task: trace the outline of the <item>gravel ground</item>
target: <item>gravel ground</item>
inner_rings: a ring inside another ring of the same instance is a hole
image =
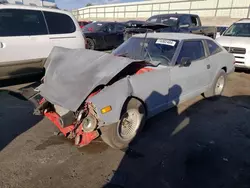
[[[125,187],[134,188],[132,187],[182,188],[186,187],[199,188],[223,187],[230,188],[245,188],[250,187],[250,87],[250,74],[237,72],[231,75],[223,97],[218,100],[204,100],[201,96],[180,105],[149,120],[143,131],[135,140],[127,151],[114,150],[105,145],[101,139],[96,140],[88,146],[78,149],[69,141],[62,137],[54,136],[55,127],[46,119],[32,115],[33,108],[30,102],[15,97],[12,92],[26,85],[18,85],[2,88],[0,92],[0,188],[16,187],[43,188],[49,187],[72,188]]]

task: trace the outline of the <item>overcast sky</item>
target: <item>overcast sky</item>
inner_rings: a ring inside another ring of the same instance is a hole
[[[69,9],[69,10],[73,9],[80,8],[84,7],[87,3],[97,4],[98,5],[103,4],[120,3],[129,2],[142,1],[144,0],[56,0],[56,3],[59,8],[64,9]]]

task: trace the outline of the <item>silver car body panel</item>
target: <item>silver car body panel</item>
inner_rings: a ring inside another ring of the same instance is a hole
[[[120,57],[115,56],[107,53],[84,49],[68,49],[60,47],[55,47],[52,51],[45,63],[45,68],[46,70],[44,78],[44,83],[39,86],[38,89],[43,97],[52,103],[63,107],[72,111],[76,111],[83,102],[88,96],[96,87],[101,85],[105,85],[115,76],[122,70],[130,64],[134,62],[141,62],[141,60],[136,61],[128,58]]]
[[[110,85],[105,86],[101,91],[86,101],[91,102],[96,109],[97,115],[102,125],[107,125],[117,122],[120,118],[122,108],[126,100],[130,97],[134,97],[144,102],[147,112],[148,118],[153,116],[171,107],[196,96],[204,92],[212,86],[220,69],[225,68],[227,73],[234,71],[234,59],[233,55],[228,53],[225,49],[217,53],[211,55],[207,52],[205,58],[194,61],[187,67],[175,65],[176,59],[180,52],[184,40],[199,40],[208,39],[214,41],[210,38],[203,36],[188,34],[177,34],[179,33],[170,34],[166,33],[154,34],[149,33],[148,37],[152,36],[161,38],[172,39],[179,39],[180,42],[170,66],[160,65],[156,67],[152,66],[153,71],[141,74],[137,74],[123,78]],[[130,64],[138,61],[127,58],[114,56],[115,55],[89,50],[77,50],[69,51],[66,49],[57,48],[51,54],[46,66],[45,82],[39,88],[42,96],[46,98],[51,103],[59,105],[69,110],[76,111],[89,94],[100,84],[106,85],[109,81],[123,69]],[[101,109],[107,106],[112,106],[112,111],[102,114]],[[143,37],[143,35],[135,35],[132,37]]]

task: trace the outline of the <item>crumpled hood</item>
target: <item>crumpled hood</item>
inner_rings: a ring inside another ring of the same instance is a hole
[[[76,111],[82,103],[87,97],[97,86],[101,85],[105,85],[116,75],[122,70],[130,64],[134,62],[142,62],[139,60],[133,60],[128,58],[122,57],[118,57],[108,53],[84,49],[68,49],[60,47],[54,47],[45,64],[45,68],[46,70],[44,79],[44,83],[39,86],[38,89],[40,91],[40,95],[52,103],[63,107],[67,109],[72,111]]]

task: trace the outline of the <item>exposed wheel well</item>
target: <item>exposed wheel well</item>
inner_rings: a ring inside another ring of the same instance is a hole
[[[227,67],[222,67],[222,71],[223,69],[227,74]]]
[[[131,96],[127,98],[124,103],[121,111],[120,117],[121,117],[123,112],[124,112],[125,109],[126,111],[126,106],[128,103],[129,102],[132,100],[138,101],[141,102],[141,103],[143,106],[145,110],[146,114],[145,114],[147,117],[148,109],[147,111],[147,106],[144,101],[139,98],[134,96]]]

